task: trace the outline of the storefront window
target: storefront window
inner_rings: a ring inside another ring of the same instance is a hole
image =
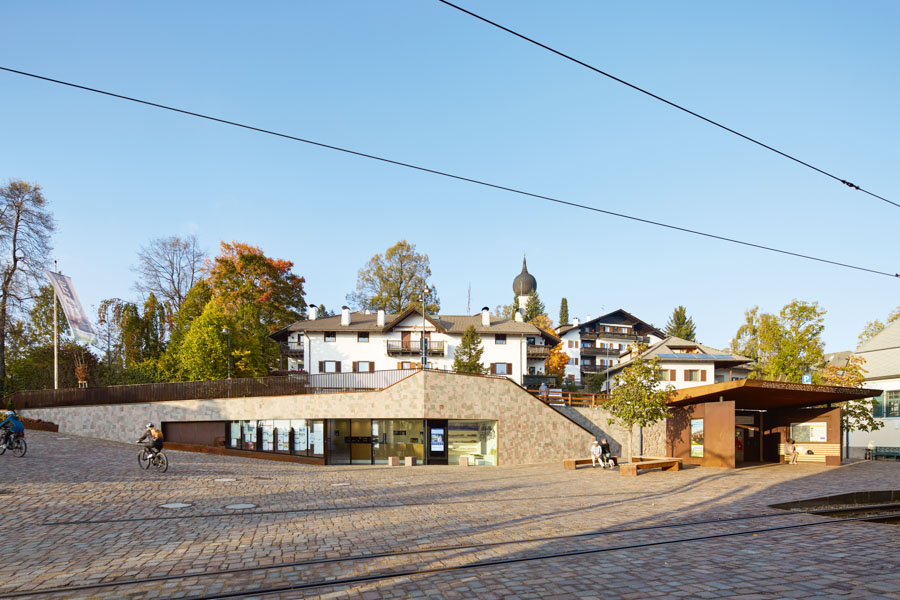
[[[274,426],[275,446],[274,451],[281,453],[290,453],[290,436],[291,432],[290,421],[286,420],[274,420]]]
[[[469,458],[469,464],[476,465],[496,465],[498,452],[497,421],[463,420],[450,420],[448,426],[449,464],[454,465],[459,463],[459,458],[465,456]]]
[[[274,451],[274,421],[260,421],[261,435],[261,445],[260,450],[268,452]]]
[[[424,461],[424,420],[409,420],[395,419],[393,420],[372,420],[372,427],[374,464],[386,464],[390,456],[397,456],[401,458],[414,457],[419,461]]]
[[[254,420],[250,421],[241,421],[241,429],[243,434],[242,449],[249,450],[256,450],[258,441],[257,438],[257,430],[258,422]]]
[[[308,431],[307,422],[304,418],[299,420],[291,420],[290,424],[293,434],[293,442],[292,453],[296,455],[306,456],[308,452]]]
[[[309,455],[312,456],[324,456],[324,442],[325,444],[324,431],[325,425],[324,420],[313,420],[307,422],[312,424],[310,428]]]
[[[241,423],[238,421],[233,421],[229,423],[228,443],[228,447],[233,448],[240,448],[241,444]]]

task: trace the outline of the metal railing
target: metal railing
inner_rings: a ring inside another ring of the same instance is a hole
[[[287,376],[220,380],[179,382],[69,389],[18,391],[3,399],[4,405],[10,396],[17,410],[58,407],[147,403],[168,401],[252,397],[261,397],[359,391],[374,391],[386,388],[416,373],[417,369],[399,369],[362,373],[351,373],[291,374]]]
[[[548,404],[563,404],[567,406],[598,408],[611,398],[608,394],[599,394],[553,391],[543,392],[530,390],[528,392],[540,400]]]
[[[581,351],[581,355],[594,356],[613,356],[618,357],[625,349],[598,347],[582,346]]]
[[[413,341],[391,340],[386,340],[386,350],[388,355],[417,355],[421,354],[421,342],[418,340]],[[443,356],[445,351],[445,346],[443,341],[429,341],[427,344],[428,354],[431,356]]]

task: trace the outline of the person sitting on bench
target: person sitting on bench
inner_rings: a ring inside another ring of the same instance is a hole
[[[605,438],[600,441],[601,459],[604,468],[612,468],[615,466],[615,462],[612,457],[608,441]]]

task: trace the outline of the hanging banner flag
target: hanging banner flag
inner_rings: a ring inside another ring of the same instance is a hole
[[[78,340],[90,344],[94,343],[96,337],[91,325],[90,321],[81,304],[70,278],[61,274],[44,270],[52,285],[59,300],[72,331],[72,335]]]

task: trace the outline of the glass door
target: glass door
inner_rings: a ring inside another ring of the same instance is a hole
[[[351,446],[350,442],[351,434],[351,421],[348,419],[335,419],[328,422],[328,442],[329,464],[351,464]]]

